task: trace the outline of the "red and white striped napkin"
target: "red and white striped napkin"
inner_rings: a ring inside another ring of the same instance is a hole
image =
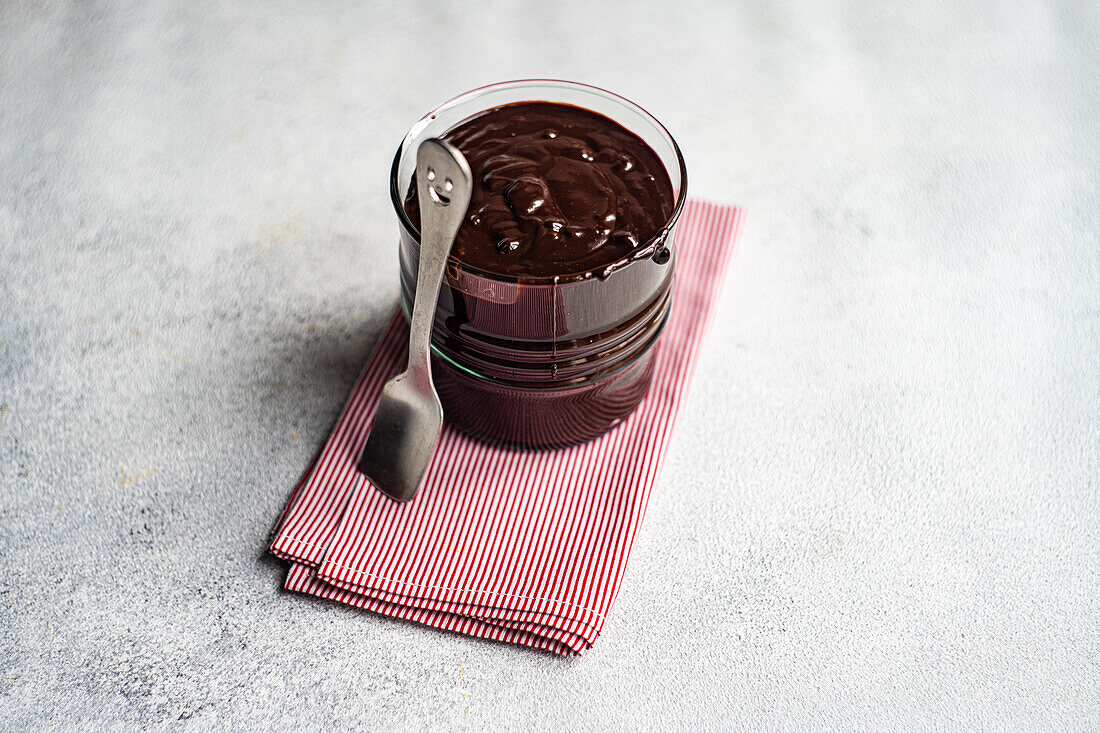
[[[591,646],[600,633],[616,597],[636,533],[642,520],[679,404],[692,375],[708,318],[744,218],[741,209],[689,200],[677,229],[675,289],[671,316],[662,336],[651,389],[634,414],[606,435],[585,444],[555,451],[516,451],[483,444],[445,426],[420,491],[412,502],[398,505],[371,486],[355,469],[384,382],[404,366],[407,328],[399,311],[393,318],[362,373],[330,437],[295,490],[275,532],[270,551],[292,563],[285,587],[385,614],[467,634],[523,644],[563,654],[580,654]]]

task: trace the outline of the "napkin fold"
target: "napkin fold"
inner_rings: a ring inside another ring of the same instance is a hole
[[[687,202],[676,232],[676,270],[672,310],[658,349],[652,387],[635,412],[610,432],[589,443],[553,451],[522,451],[479,443],[446,424],[416,499],[402,506],[385,497],[355,470],[384,383],[404,366],[408,331],[400,311],[396,312],[357,381],[333,431],[295,489],[276,527],[270,551],[292,563],[285,588],[453,631],[576,656],[590,647],[599,635],[619,590],[631,548],[643,517],[680,402],[689,383],[709,317],[744,219],[741,209],[693,200]]]

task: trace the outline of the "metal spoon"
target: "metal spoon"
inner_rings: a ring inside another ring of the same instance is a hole
[[[415,295],[411,320],[407,370],[384,385],[371,430],[357,468],[381,491],[398,502],[410,501],[418,490],[442,427],[443,410],[432,382],[429,347],[435,311],[446,263],[455,237],[469,205],[472,177],[468,162],[456,148],[443,140],[432,138],[421,143],[417,151],[417,181],[421,219],[421,247]]]

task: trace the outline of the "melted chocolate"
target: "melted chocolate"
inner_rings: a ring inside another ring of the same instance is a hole
[[[641,139],[612,120],[591,111],[572,106],[542,102],[526,102],[494,108],[467,120],[442,135],[467,157],[474,179],[470,206],[451,253],[455,260],[486,272],[521,277],[549,277],[585,273],[604,274],[620,263],[651,252],[642,249],[669,221],[673,206],[673,189],[666,170],[655,152]],[[404,209],[419,230],[419,206],[415,179],[406,197]]]

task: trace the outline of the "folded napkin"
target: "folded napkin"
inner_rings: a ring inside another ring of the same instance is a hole
[[[662,335],[650,391],[634,413],[609,433],[582,445],[551,451],[520,451],[479,443],[446,424],[418,495],[410,504],[397,504],[380,493],[355,470],[384,382],[404,366],[408,331],[400,312],[395,314],[355,386],[333,432],[299,483],[277,526],[270,551],[292,563],[285,587],[385,614],[459,632],[574,655],[589,648],[600,633],[616,597],[634,539],[642,520],[679,404],[690,381],[708,318],[744,217],[740,209],[689,200],[677,229],[675,289],[670,319]]]

